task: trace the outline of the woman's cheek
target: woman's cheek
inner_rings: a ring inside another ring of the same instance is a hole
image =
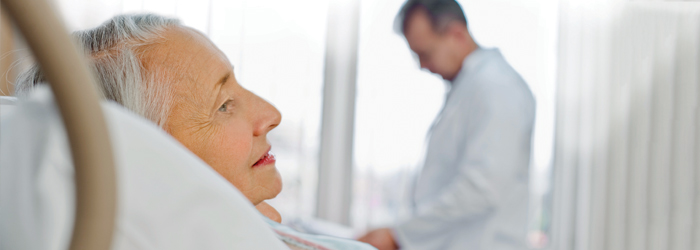
[[[228,165],[235,168],[238,171],[245,170],[250,167],[249,162],[253,158],[251,154],[253,153],[252,146],[252,133],[246,133],[231,126],[222,131],[223,133],[217,136],[219,139],[217,143],[218,144],[217,149],[219,157],[223,161]]]

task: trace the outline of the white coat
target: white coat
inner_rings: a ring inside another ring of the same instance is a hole
[[[531,142],[535,113],[535,101],[527,84],[505,60],[497,49],[478,49],[465,58],[462,69],[452,83],[442,110],[431,128],[424,165],[412,192],[412,217],[396,226],[393,231],[395,239],[402,249],[479,250],[497,250],[526,249],[527,218],[528,212],[528,173],[531,149]]]

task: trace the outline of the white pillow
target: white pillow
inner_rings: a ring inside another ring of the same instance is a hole
[[[252,205],[239,191],[173,138],[151,123],[133,114],[116,104],[104,102],[102,106],[107,120],[116,160],[118,200],[117,222],[112,249],[288,249],[272,232]],[[48,87],[36,89],[29,100],[19,100],[13,111],[3,113],[0,119],[0,249],[64,249],[68,247],[74,218],[75,202],[73,168],[68,145],[62,122]],[[7,111],[8,99],[4,99],[0,112]]]
[[[0,117],[3,117],[1,116],[11,113],[13,109],[14,110],[17,99],[16,97],[6,96],[0,96]]]

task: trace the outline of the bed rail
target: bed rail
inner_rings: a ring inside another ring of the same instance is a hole
[[[48,0],[1,0],[2,6],[6,9],[25,38],[52,89],[65,126],[70,144],[75,170],[76,196],[77,203],[75,220],[70,249],[110,249],[115,222],[116,206],[116,185],[114,163],[110,140],[102,111],[99,104],[99,97],[90,72],[58,15],[54,11]]]

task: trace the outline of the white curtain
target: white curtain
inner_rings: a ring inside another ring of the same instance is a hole
[[[656,2],[566,1],[562,4],[560,24],[559,68],[555,153],[555,167],[554,212],[551,249],[633,249],[637,250],[674,249],[700,249],[700,146],[700,75],[700,4],[689,2]]]

